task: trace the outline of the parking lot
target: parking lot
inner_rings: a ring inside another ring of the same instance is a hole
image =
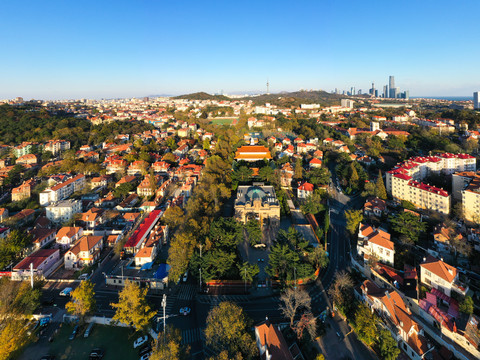
[[[25,352],[20,356],[19,360],[37,360],[46,355],[54,355],[57,360],[87,360],[91,351],[96,348],[100,348],[105,351],[104,360],[128,359],[138,359],[139,357],[137,350],[133,349],[133,342],[139,336],[134,336],[132,329],[110,326],[95,325],[92,330],[88,338],[84,338],[84,332],[88,325],[82,326],[74,340],[68,340],[72,333],[73,325],[63,324],[53,336],[53,341],[49,342],[47,336],[41,338],[35,343],[26,348]],[[53,330],[59,324],[50,324]]]

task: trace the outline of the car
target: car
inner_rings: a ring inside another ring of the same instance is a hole
[[[187,282],[188,276],[188,269],[183,276],[183,282]]]
[[[58,294],[61,296],[70,296],[72,291],[74,290],[72,289],[74,288],[68,287],[64,289]]]
[[[48,323],[49,325],[51,319],[49,317],[45,317],[45,318],[40,319],[40,324],[39,324],[41,328],[43,328],[47,326],[48,326]]]
[[[94,322],[91,322],[84,333],[84,338],[85,338],[89,337],[90,333],[91,332],[94,325]]]
[[[147,342],[148,340],[148,336],[146,335],[141,337],[136,340],[135,341],[133,346],[134,348],[135,349],[141,346]]]
[[[185,307],[181,308],[179,312],[185,316],[189,315],[191,311],[192,310],[188,307]]]
[[[143,355],[140,357],[140,360],[148,360],[150,358],[151,354],[152,353],[147,353]]]
[[[101,348],[97,348],[92,350],[89,356],[89,359],[92,360],[102,359],[103,358],[105,353],[104,350],[100,349]]]
[[[89,276],[89,274],[85,273],[81,274],[78,278],[80,280],[88,280]]]
[[[70,336],[69,335],[69,340],[74,340],[77,334],[79,327],[79,325],[75,325],[75,326]]]
[[[139,355],[141,356],[145,354],[151,353],[152,349],[151,345],[149,344],[145,344],[147,345],[142,346],[139,351]]]

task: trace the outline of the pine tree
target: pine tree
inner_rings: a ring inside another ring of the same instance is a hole
[[[354,165],[353,161],[350,166],[351,168],[350,182],[351,184],[354,188],[358,188],[358,186],[359,176],[355,166]]]
[[[387,194],[385,186],[383,180],[381,171],[379,169],[379,175],[376,182],[376,194],[378,198],[385,200],[387,200]]]

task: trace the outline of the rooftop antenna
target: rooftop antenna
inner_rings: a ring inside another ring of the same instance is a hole
[[[265,94],[269,95],[270,94],[269,91],[269,81],[267,77],[267,84],[266,82],[267,89],[267,93]]]

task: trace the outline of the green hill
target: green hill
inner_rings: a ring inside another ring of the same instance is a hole
[[[242,100],[252,100],[257,105],[262,105],[266,103],[271,103],[271,104],[283,107],[298,106],[301,104],[317,103],[323,105],[333,105],[340,104],[340,99],[344,97],[342,95],[329,93],[321,90],[317,91],[305,91],[301,91],[280,93],[276,94],[267,94],[256,96],[242,98]]]
[[[222,95],[211,95],[205,92],[197,92],[195,93],[182,95],[174,97],[172,98],[175,99],[196,100],[212,100],[223,101],[227,101],[232,100],[226,96]]]

